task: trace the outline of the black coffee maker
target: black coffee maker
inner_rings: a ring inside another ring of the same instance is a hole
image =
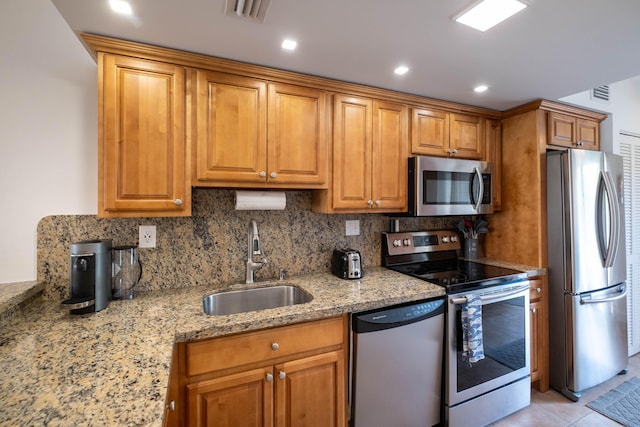
[[[111,252],[112,242],[110,238],[102,240],[86,240],[70,244],[70,298],[62,302],[63,307],[70,309],[70,314],[82,314],[100,311],[107,307],[111,296],[111,271],[112,265]]]

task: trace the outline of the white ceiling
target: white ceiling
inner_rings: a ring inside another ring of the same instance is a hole
[[[556,99],[640,75],[640,0],[527,0],[529,7],[512,18],[483,33],[454,22],[451,18],[470,4],[470,0],[273,0],[264,24],[224,15],[225,0],[131,0],[134,18],[126,18],[111,13],[107,0],[51,0],[74,31],[92,33],[216,56],[462,103],[504,110],[538,98]],[[282,51],[279,44],[286,36],[298,40],[298,49],[293,52]],[[400,77],[393,74],[393,69],[401,63],[410,66],[409,74]],[[473,93],[473,88],[480,83],[488,85],[490,90],[482,94]]]

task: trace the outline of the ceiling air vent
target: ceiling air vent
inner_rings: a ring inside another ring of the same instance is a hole
[[[591,98],[598,101],[603,102],[607,102],[608,104],[610,97],[609,87],[608,85],[604,85],[596,88],[592,89],[591,94]]]
[[[228,16],[234,16],[247,19],[261,23],[263,23],[266,17],[270,4],[271,0],[226,0],[225,13]]]

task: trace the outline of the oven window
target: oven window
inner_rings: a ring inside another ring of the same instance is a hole
[[[525,330],[525,318],[528,314],[525,305],[525,297],[521,296],[503,301],[482,305],[483,343],[485,358],[471,365],[462,349],[461,305],[456,306],[456,342],[457,372],[457,391],[460,392],[493,379],[525,367],[526,363]]]

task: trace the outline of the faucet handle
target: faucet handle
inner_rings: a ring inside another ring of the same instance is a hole
[[[283,280],[286,279],[287,273],[288,273],[286,269],[282,268],[280,268],[279,271],[279,280]]]

